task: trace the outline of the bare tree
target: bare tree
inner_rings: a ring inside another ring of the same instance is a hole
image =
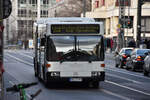
[[[83,3],[83,0],[64,0],[64,2],[60,5],[59,5],[54,9],[52,9],[56,11],[55,14],[56,12],[55,16],[58,17],[80,17],[80,16],[83,11],[83,5],[84,7]],[[90,11],[91,9],[91,0],[86,0],[86,11]]]

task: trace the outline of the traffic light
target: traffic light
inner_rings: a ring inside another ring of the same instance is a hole
[[[127,24],[128,28],[133,28],[133,21],[132,20],[128,20]]]
[[[133,28],[133,21],[131,19],[127,19],[126,21],[125,19],[125,23],[124,28]]]

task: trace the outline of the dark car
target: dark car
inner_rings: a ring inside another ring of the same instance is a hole
[[[146,57],[145,53],[150,51],[150,49],[134,49],[131,54],[131,56],[127,58],[126,67],[126,69],[130,69],[131,67],[132,71],[139,70],[143,70],[144,60],[145,56]]]
[[[124,65],[125,67],[127,57],[129,57],[133,49],[134,48],[122,48],[119,53],[116,52],[115,60],[116,64],[115,66],[118,67],[123,68]]]
[[[146,56],[144,60],[143,71],[143,72],[145,76],[148,76],[150,72],[150,52],[146,53],[145,52]]]

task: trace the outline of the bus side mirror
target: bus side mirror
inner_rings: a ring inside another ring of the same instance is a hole
[[[144,53],[146,57],[149,53],[147,52],[146,52]]]
[[[41,38],[40,46],[45,46],[45,38]]]

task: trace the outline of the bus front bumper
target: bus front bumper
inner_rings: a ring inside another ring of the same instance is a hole
[[[93,72],[91,77],[60,77],[58,73],[55,77],[54,75],[53,77],[52,72],[47,72],[46,77],[47,77],[47,81],[50,82],[84,82],[99,81],[104,81],[105,79],[105,72],[98,72],[101,74],[93,74]]]

